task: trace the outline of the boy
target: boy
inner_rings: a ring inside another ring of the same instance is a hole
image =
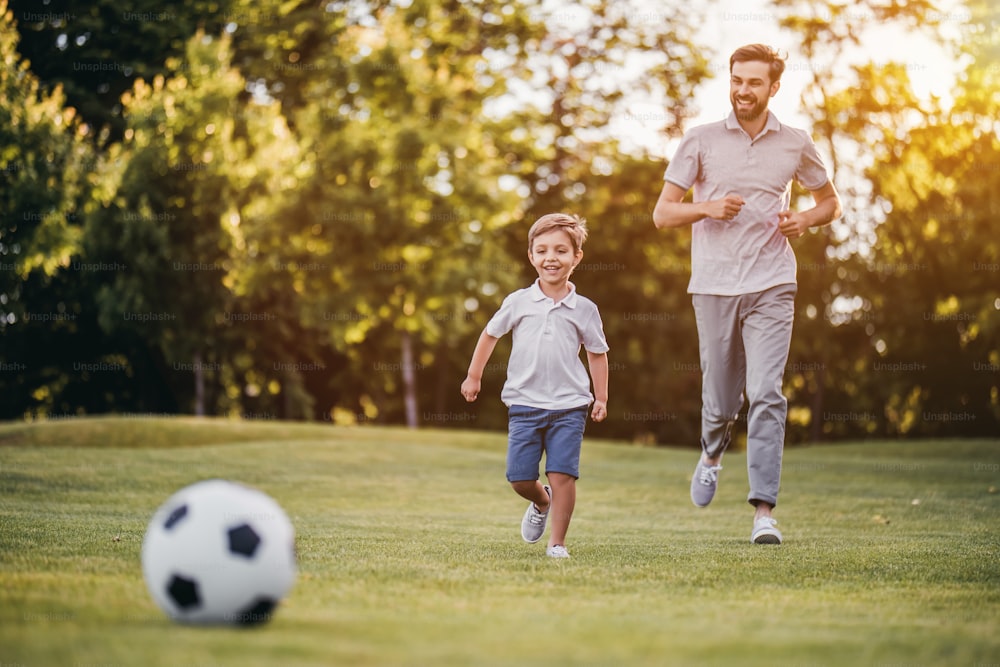
[[[541,540],[548,518],[552,515],[552,528],[546,552],[551,558],[569,558],[564,542],[575,504],[580,453],[588,406],[592,420],[601,422],[607,415],[608,385],[607,346],[599,313],[595,303],[577,294],[569,277],[583,257],[582,246],[588,235],[584,219],[559,213],[541,216],[528,231],[528,259],[539,275],[533,285],[508,295],[479,338],[461,391],[467,402],[475,401],[480,391],[483,371],[500,337],[513,330],[513,344],[501,400],[509,407],[507,478],[515,492],[530,502],[521,523],[522,538],[531,544]],[[539,483],[539,465],[544,450],[546,458],[546,475],[550,485]],[[591,379],[578,356],[581,345],[587,350]],[[594,394],[589,390],[592,377]]]

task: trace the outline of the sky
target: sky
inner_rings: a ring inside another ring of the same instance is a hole
[[[767,0],[716,0],[703,6],[702,27],[697,38],[698,43],[712,46],[717,51],[711,65],[716,76],[699,86],[693,103],[699,113],[688,121],[688,127],[721,119],[729,113],[728,56],[738,47],[754,41],[769,44],[787,53],[786,69],[779,92],[770,102],[769,108],[782,122],[807,129],[810,125],[802,111],[801,92],[811,76],[809,63],[798,50],[795,36],[778,28],[776,14]],[[915,91],[922,98],[932,93],[947,99],[956,75],[963,66],[929,35],[871,22],[863,34],[862,43],[840,67],[846,71],[849,64],[870,61],[877,63],[903,62],[909,70]],[[619,123],[611,129],[625,140],[647,148],[652,155],[671,156],[678,139],[668,140],[654,129],[661,110],[656,101],[637,102],[630,123]],[[943,0],[938,3],[943,8],[940,16],[943,35],[956,38],[963,23],[969,22],[969,14],[959,3]],[[854,18],[863,23],[866,17],[860,11]],[[642,122],[644,115],[655,122]]]

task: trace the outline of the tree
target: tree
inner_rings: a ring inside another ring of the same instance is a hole
[[[611,405],[607,422],[594,427],[596,433],[648,442],[690,440],[691,387],[699,376],[691,371],[694,323],[686,290],[690,238],[657,234],[651,222],[651,211],[662,183],[663,155],[649,157],[611,136],[608,129],[640,126],[664,138],[678,135],[693,111],[690,104],[695,87],[708,76],[708,49],[694,42],[693,27],[684,17],[685,8],[679,4],[650,6],[632,2],[596,2],[573,6],[541,5],[530,10],[537,23],[523,42],[524,54],[493,66],[515,92],[530,81],[531,95],[513,95],[514,111],[498,120],[500,149],[508,164],[508,178],[524,203],[526,224],[506,226],[502,237],[511,258],[525,257],[527,224],[547,212],[566,211],[587,217],[591,235],[582,265],[573,276],[580,290],[600,306],[609,342]],[[514,261],[520,285],[535,279],[527,262]]]
[[[995,266],[996,248],[988,229],[992,204],[984,195],[998,183],[997,174],[981,167],[996,162],[995,103],[986,92],[997,85],[988,66],[991,44],[981,36],[997,21],[981,3],[971,3],[975,17],[966,47],[974,63],[959,86],[954,105],[949,110],[938,99],[920,100],[913,94],[907,63],[853,65],[853,82],[845,90],[834,89],[828,66],[813,67],[815,79],[806,94],[812,98],[816,125],[832,151],[850,156],[841,160],[841,172],[848,174],[848,222],[858,223],[844,245],[827,244],[815,266],[827,266],[826,258],[837,258],[830,271],[809,276],[830,284],[821,308],[829,325],[817,335],[829,343],[826,353],[842,383],[827,375],[806,386],[802,376],[793,379],[803,390],[833,396],[836,408],[822,411],[825,434],[986,434],[996,429],[996,383],[990,360],[996,357],[996,302],[987,271],[972,272],[969,268]],[[785,24],[805,34],[804,52],[836,58],[848,44],[857,43],[860,34],[840,14],[848,10],[830,3],[810,18],[790,17]],[[912,3],[906,6],[865,5],[865,9],[881,19],[932,26],[938,16],[932,3]],[[814,429],[819,427],[820,409],[811,414]],[[797,3],[783,1],[780,5],[803,11]]]
[[[287,169],[296,156],[294,145],[274,105],[240,104],[245,80],[229,65],[230,40],[198,34],[189,41],[184,65],[168,64],[182,73],[168,79],[158,76],[148,83],[140,79],[122,99],[126,126],[120,157],[105,176],[113,186],[100,213],[90,218],[86,246],[89,256],[130,266],[130,270],[116,273],[97,293],[101,325],[107,332],[124,332],[150,346],[159,361],[160,380],[173,388],[182,406],[190,405],[196,415],[221,409],[228,403],[238,408],[242,372],[259,375],[254,387],[277,394],[264,372],[238,361],[240,345],[253,338],[270,341],[269,332],[280,326],[274,313],[248,309],[233,291],[235,264],[246,251],[240,227],[242,210],[259,210],[257,187],[272,186],[271,174]]]
[[[868,122],[851,128],[853,136],[872,138],[875,161],[865,172],[873,187],[873,198],[885,212],[884,221],[875,229],[879,241],[873,249],[872,268],[883,268],[871,297],[871,308],[878,313],[872,338],[875,375],[890,432],[930,435],[991,435],[1000,427],[1000,383],[997,372],[1000,355],[1000,291],[996,277],[1000,248],[993,230],[998,209],[994,194],[1000,185],[1000,142],[997,138],[999,104],[995,95],[1000,79],[994,66],[997,46],[979,31],[965,44],[970,64],[957,86],[950,109],[933,99],[925,113],[914,119],[908,100],[909,87],[905,70],[881,71],[859,67],[857,76],[868,83],[860,104],[879,111],[875,118],[892,113],[898,122],[891,133]],[[985,4],[973,4],[973,26],[996,25],[1000,11]]]
[[[306,328],[322,333],[326,343],[351,358],[355,397],[346,412],[381,419],[401,419],[413,427],[420,421],[417,378],[476,328],[471,315],[479,306],[479,300],[509,286],[504,276],[483,276],[484,267],[504,264],[505,258],[490,241],[494,231],[520,215],[515,200],[497,187],[503,164],[482,115],[483,100],[491,88],[483,84],[476,64],[483,62],[484,23],[464,4],[416,3],[405,8],[384,7],[342,32],[335,47],[308,65],[316,72],[303,92],[309,104],[291,115],[310,163],[310,173],[300,184],[299,194],[280,214],[281,226],[248,229],[248,240],[275,253],[286,266],[307,261],[320,270],[295,271],[300,318]],[[268,267],[253,268],[255,285],[270,279]],[[444,419],[439,413],[427,412],[430,421]]]
[[[183,58],[188,38],[200,29],[209,34],[218,34],[233,16],[228,0],[184,0],[166,5],[155,0],[135,0],[124,5],[110,0],[52,0],[42,3],[32,0],[10,0],[9,5],[20,34],[20,52],[32,62],[32,70],[46,89],[63,88],[67,104],[77,109],[80,117],[96,131],[90,135],[93,141],[112,142],[120,140],[126,123],[122,115],[121,97],[138,80],[152,81],[157,75],[171,76],[166,60]]]
[[[306,152],[316,155],[316,185],[305,185],[303,202],[282,218],[312,221],[313,259],[333,269],[332,281],[318,271],[304,276],[304,321],[314,323],[319,313],[339,319],[330,328],[332,344],[356,360],[360,398],[382,416],[394,414],[415,425],[417,381],[431,381],[436,410],[424,415],[435,420],[468,417],[447,379],[462,373],[477,334],[503,295],[531,276],[523,259],[527,225],[538,213],[571,207],[586,215],[599,207],[587,205],[588,183],[599,184],[613,176],[618,148],[595,130],[629,114],[623,89],[646,87],[662,99],[687,100],[692,87],[707,70],[703,59],[683,40],[685,25],[634,13],[634,7],[599,4],[582,10],[588,24],[578,33],[553,29],[555,18],[539,5],[513,6],[499,3],[415,2],[371,6],[346,24],[329,20],[331,35],[310,34],[307,51],[281,49],[301,67],[291,68],[292,85],[281,86],[283,99],[315,100],[304,112],[290,114],[294,128],[306,138]],[[550,95],[539,104],[525,102],[519,82],[533,76]],[[688,107],[681,101],[666,112],[664,125],[676,130]],[[647,60],[629,80],[621,76],[635,51]],[[309,233],[285,226],[285,250],[296,237],[308,243]],[[314,60],[304,60],[316,42],[328,45]],[[389,397],[401,393],[405,400],[393,407]],[[651,228],[647,216],[636,216],[636,223]]]
[[[90,363],[83,355],[95,351],[79,348],[72,352],[60,349],[65,337],[86,329],[91,325],[70,285],[90,280],[92,267],[73,266],[82,235],[80,221],[92,206],[91,197],[96,187],[93,174],[97,159],[87,142],[92,129],[81,123],[73,108],[66,107],[61,89],[45,92],[17,50],[18,38],[12,12],[0,1],[0,58],[4,62],[0,72],[0,262],[0,367],[0,392],[4,397],[2,415],[19,416],[32,409],[59,409],[56,394],[75,383],[65,365],[52,363],[54,356],[70,364]]]

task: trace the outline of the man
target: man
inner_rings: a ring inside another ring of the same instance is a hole
[[[689,287],[696,316],[702,374],[702,452],[691,483],[691,500],[699,507],[707,506],[715,494],[723,454],[731,441],[733,426],[746,396],[748,407],[747,467],[750,486],[748,500],[755,508],[751,542],[759,544],[781,544],[782,536],[772,515],[778,496],[787,407],[781,384],[791,339],[796,287],[796,262],[789,240],[801,237],[807,229],[828,224],[842,214],[839,197],[808,133],[781,124],[767,108],[769,99],[778,92],[785,60],[769,46],[754,44],[738,48],[730,58],[730,98],[732,110],[727,119],[693,128],[685,134],[665,173],[663,187],[652,216],[657,229],[692,226],[692,272]],[[796,180],[813,195],[815,206],[805,211],[790,211],[791,180]],[[693,202],[682,201],[693,186]]]

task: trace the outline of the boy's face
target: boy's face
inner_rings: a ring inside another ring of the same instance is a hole
[[[542,282],[551,285],[565,284],[573,270],[583,257],[582,249],[574,252],[572,240],[568,232],[561,229],[556,229],[535,237],[528,254],[529,260],[536,270]]]

